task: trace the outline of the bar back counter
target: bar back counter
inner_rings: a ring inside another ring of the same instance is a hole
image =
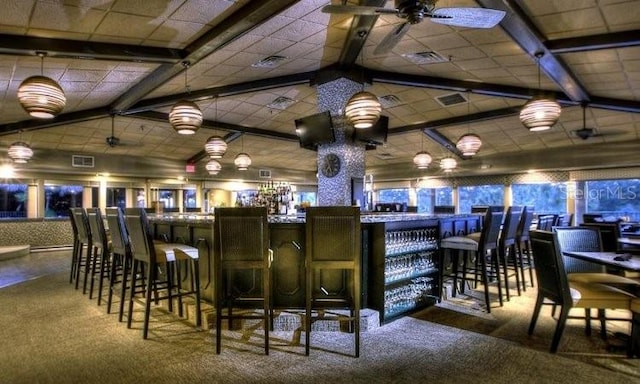
[[[439,240],[444,237],[469,233],[480,229],[480,215],[437,215],[386,213],[382,214],[361,214],[362,280],[361,295],[362,307],[378,311],[381,323],[386,323],[398,317],[433,304],[440,299],[442,282],[443,268],[447,268],[447,261],[442,261],[438,249]],[[304,216],[277,216],[269,216],[270,247],[273,251],[271,297],[274,308],[291,308],[302,309],[305,305],[305,233]],[[149,215],[155,237],[173,242],[179,242],[195,246],[200,250],[200,281],[202,298],[213,302],[213,248],[214,228],[212,215],[185,215],[159,216]],[[337,274],[323,277],[323,283],[335,292],[345,283],[343,275]],[[255,274],[247,273],[241,285],[248,286],[254,283]]]

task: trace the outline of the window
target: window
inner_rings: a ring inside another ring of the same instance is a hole
[[[194,189],[187,189],[183,190],[183,199],[184,207],[187,208],[196,208],[196,190]]]
[[[300,191],[295,193],[295,204],[300,206],[302,202],[306,202],[309,206],[316,206],[317,204],[317,193],[315,192],[304,192]]]
[[[452,196],[453,190],[449,187],[445,187],[443,188],[417,188],[416,192],[417,198],[418,212],[431,213],[433,212],[433,207],[437,205],[448,206],[453,205],[453,200]]]
[[[395,188],[393,189],[382,189],[378,191],[378,203],[404,203],[409,204],[409,190],[406,188]]]
[[[105,190],[107,195],[106,198],[107,199],[106,204],[107,207],[118,207],[122,209],[126,209],[126,188],[113,188],[109,187]]]
[[[538,183],[534,184],[516,184],[512,185],[512,197],[513,205],[534,207],[534,211],[538,214],[558,214],[567,212],[567,187],[565,183]]]
[[[459,187],[459,213],[471,213],[471,207],[475,205],[486,205],[499,206],[504,205],[504,185],[481,185],[479,186],[471,186]]]
[[[0,218],[5,218],[26,217],[27,193],[27,185],[21,184],[0,184]]]
[[[174,208],[175,206],[175,198],[176,198],[175,194],[176,190],[160,189],[158,193],[159,193],[159,201],[163,203],[163,207],[166,208]]]
[[[45,191],[45,217],[64,217],[69,215],[68,208],[82,207],[82,200],[83,186],[77,185],[46,185],[44,189]]]
[[[620,180],[586,181],[585,191],[576,191],[576,199],[583,198],[586,200],[586,213],[601,214],[606,220],[615,220],[623,218],[630,221],[640,221],[640,179],[624,179]]]

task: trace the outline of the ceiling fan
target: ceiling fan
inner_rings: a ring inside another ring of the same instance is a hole
[[[454,7],[436,9],[437,0],[394,0],[395,8],[389,8],[354,5],[328,5],[322,8],[324,13],[362,15],[375,16],[383,14],[394,14],[405,21],[389,33],[374,50],[374,54],[381,54],[388,53],[402,38],[407,32],[411,25],[420,23],[423,19],[427,18],[436,23],[460,27],[477,28],[491,28],[498,24],[504,17],[506,13],[501,10],[482,8]]]
[[[583,124],[581,129],[575,130],[572,131],[572,134],[579,138],[583,140],[586,140],[592,137],[598,137],[603,135],[598,133],[597,133],[595,129],[594,128],[590,128],[586,126],[586,105],[584,104],[582,105],[583,119]]]

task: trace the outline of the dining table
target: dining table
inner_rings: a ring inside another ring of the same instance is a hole
[[[617,269],[625,271],[640,272],[640,254],[608,252],[589,252],[565,251],[563,255],[603,265],[609,268]],[[624,342],[629,357],[640,356],[640,330],[636,329],[632,329],[632,336],[616,334],[619,339],[626,339]],[[633,322],[639,321],[640,313],[633,313]]]

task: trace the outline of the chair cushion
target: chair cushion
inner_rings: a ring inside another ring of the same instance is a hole
[[[631,301],[635,296],[629,293],[607,285],[595,283],[570,282],[571,295],[574,303],[573,307],[584,308],[621,309],[629,309]]]
[[[640,281],[617,275],[608,273],[588,272],[578,272],[574,273],[570,273],[567,275],[569,282],[595,283],[606,284],[629,285],[640,286]]]
[[[199,257],[198,249],[194,247],[178,243],[172,243],[154,242],[154,246],[157,260],[159,262],[171,262],[178,260],[198,259]]]
[[[452,236],[454,237],[449,237],[441,240],[440,245],[441,248],[464,250],[477,251],[478,249],[478,241],[473,239],[471,236]]]

